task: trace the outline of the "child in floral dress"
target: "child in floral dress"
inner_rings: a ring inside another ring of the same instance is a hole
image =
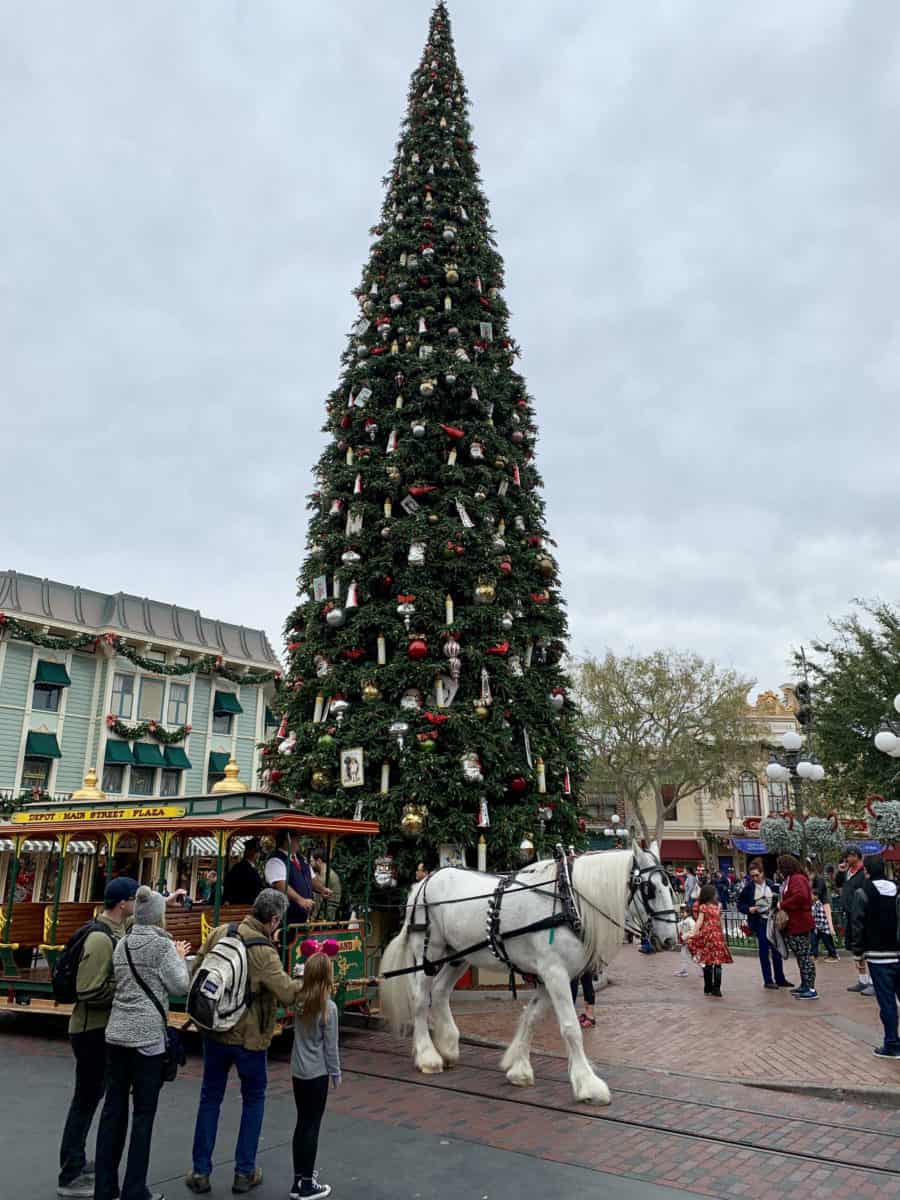
[[[701,890],[699,898],[699,913],[696,927],[688,942],[692,958],[703,966],[704,984],[704,993],[721,999],[722,966],[734,962],[726,943],[721,918],[721,908],[715,886],[707,883]]]

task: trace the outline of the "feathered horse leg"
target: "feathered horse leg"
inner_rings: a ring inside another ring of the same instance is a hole
[[[501,1060],[500,1066],[511,1084],[522,1087],[534,1085],[534,1073],[530,1061],[531,1044],[536,1023],[540,1020],[549,1007],[549,998],[543,983],[539,982],[531,999],[524,1008],[513,1038]]]
[[[432,1040],[446,1067],[455,1066],[459,1059],[459,1032],[452,1015],[450,1000],[456,984],[467,969],[468,964],[463,962],[456,966],[448,963],[443,966],[433,984],[431,995]]]
[[[584,1052],[582,1032],[572,1000],[569,980],[562,964],[558,961],[549,963],[542,976],[548,994],[558,1020],[560,1032],[567,1046],[569,1059],[569,1076],[576,1101],[603,1104],[610,1104],[610,1094],[605,1082],[596,1075]]]

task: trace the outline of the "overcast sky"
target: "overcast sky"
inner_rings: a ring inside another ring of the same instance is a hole
[[[900,9],[894,0],[762,0],[758,3],[547,0],[450,0],[457,48],[472,100],[480,163],[507,271],[507,297],[542,429],[538,452],[577,653],[676,646],[714,657],[771,686],[785,680],[790,648],[822,632],[856,595],[899,598],[898,413]],[[0,230],[0,368],[4,436],[2,566],[102,589],[132,591],[267,630],[278,648],[305,541],[305,497],[320,448],[324,397],[335,385],[357,284],[431,7],[427,0],[304,2],[297,0],[34,0],[4,6],[0,66]]]

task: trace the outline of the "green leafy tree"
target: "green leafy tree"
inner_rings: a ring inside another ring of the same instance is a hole
[[[577,791],[583,771],[576,715],[563,665],[566,624],[534,455],[536,416],[524,379],[514,368],[519,349],[509,333],[503,271],[476,165],[465,86],[456,62],[447,10],[440,2],[433,12],[423,57],[412,77],[407,111],[369,257],[356,292],[361,310],[343,355],[340,384],[326,402],[328,443],[318,463],[298,605],[286,621],[289,669],[281,695],[286,722],[281,737],[265,746],[268,783],[321,813],[378,820],[384,833],[377,849],[395,854],[402,882],[411,877],[416,861],[444,844],[473,850],[483,832],[491,866],[514,865],[524,833],[540,834],[539,809],[545,807],[545,846],[578,840]],[[363,748],[361,787],[341,778],[341,762],[352,748]],[[424,806],[422,833],[411,836],[407,805]],[[361,860],[347,850],[340,869],[360,880]],[[285,731],[297,737],[291,753],[281,753]]]
[[[609,652],[602,661],[589,659],[581,665],[579,677],[585,736],[592,757],[591,776],[614,786],[647,839],[661,839],[665,820],[673,819],[679,803],[704,791],[715,797],[730,794],[741,771],[752,767],[759,754],[758,736],[746,713],[747,694],[753,682],[695,655],[660,650],[645,656],[617,656]]]
[[[865,816],[865,799],[873,793],[894,799],[897,795],[898,762],[875,748],[873,739],[885,717],[893,715],[892,700],[900,690],[900,611],[885,603],[859,604],[859,610],[832,622],[832,637],[813,644],[816,659],[809,665],[813,685],[814,747],[827,772],[815,808],[848,816]]]

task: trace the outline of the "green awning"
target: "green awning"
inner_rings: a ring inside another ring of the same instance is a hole
[[[116,739],[109,739],[106,744],[104,765],[132,765],[135,760],[130,746],[128,742]]]
[[[61,752],[55,734],[29,731],[27,736],[25,756],[39,758],[61,758]]]
[[[135,765],[147,767],[164,767],[166,764],[159,746],[154,743],[147,743],[135,742],[133,747],[134,761]]]
[[[165,765],[167,769],[174,770],[187,770],[191,769],[191,763],[186,754],[185,750],[179,746],[170,745],[165,747],[164,752]]]
[[[241,714],[243,710],[236,695],[230,692],[224,692],[216,691],[214,701],[214,716],[234,715]]]
[[[59,687],[68,687],[72,683],[64,665],[44,660],[38,660],[35,683],[52,685]]]
[[[210,752],[209,759],[209,773],[216,774],[223,774],[230,757],[229,753],[225,752]]]

